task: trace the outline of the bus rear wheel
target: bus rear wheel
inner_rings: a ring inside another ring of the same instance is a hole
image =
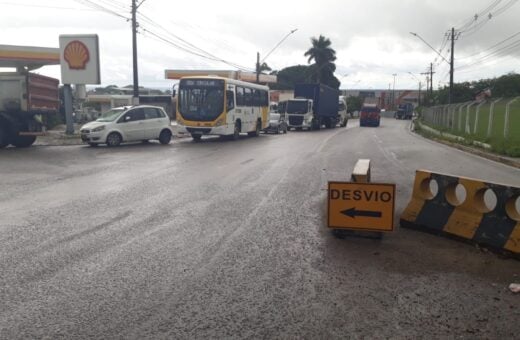
[[[238,140],[240,135],[241,129],[241,125],[240,121],[236,121],[234,126],[234,130],[232,135],[232,139],[234,140]]]
[[[258,137],[260,134],[261,126],[261,122],[259,119],[256,124],[255,131],[249,132],[248,133],[249,136],[254,137]]]

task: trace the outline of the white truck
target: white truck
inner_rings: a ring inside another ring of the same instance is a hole
[[[30,72],[29,70],[38,68],[44,65],[59,64],[59,49],[0,45],[0,56],[0,67],[16,68],[16,71],[0,73],[0,149],[10,145],[18,147],[27,147],[33,144],[37,136],[44,134],[46,119],[48,114],[57,113],[60,107],[59,94],[59,80]]]
[[[340,127],[344,127],[347,125],[348,121],[347,104],[345,96],[339,96],[338,110],[339,120]]]
[[[289,127],[299,130],[303,129],[318,130],[323,126],[327,128],[334,128],[340,120],[338,108],[339,98],[339,91],[322,84],[296,84],[294,93],[295,98],[287,101],[286,112],[288,113]]]

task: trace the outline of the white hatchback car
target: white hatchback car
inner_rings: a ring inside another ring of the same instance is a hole
[[[82,126],[80,130],[82,140],[92,146],[96,146],[99,144],[106,144],[109,146],[116,146],[123,142],[140,141],[147,141],[153,139],[157,139],[162,144],[169,144],[172,136],[171,123],[170,119],[161,107],[149,106],[139,105],[141,106],[123,107],[114,108],[104,113],[96,121],[90,122]]]

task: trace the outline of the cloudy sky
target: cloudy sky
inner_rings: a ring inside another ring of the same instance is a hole
[[[258,2],[239,0],[201,0],[195,1],[145,0],[139,8],[138,20],[140,25],[138,40],[139,70],[140,85],[155,87],[169,87],[173,81],[164,79],[164,69],[254,69],[257,50],[262,58],[293,29],[298,30],[290,35],[264,60],[275,70],[294,65],[307,63],[304,53],[310,46],[310,38],[321,34],[329,38],[336,53],[337,76],[341,81],[341,88],[388,88],[397,73],[395,88],[416,88],[419,82],[409,72],[424,82],[425,78],[420,73],[426,71],[430,63],[434,62],[434,88],[449,81],[449,65],[422,41],[408,32],[416,32],[449,60],[449,44],[444,44],[447,32],[454,26],[457,30],[455,48],[455,82],[498,76],[510,72],[520,72],[520,5],[518,0],[402,0],[396,1],[374,0],[330,0],[312,1],[266,0]],[[0,44],[58,47],[58,35],[64,34],[97,33],[100,38],[101,77],[104,85],[114,84],[122,86],[132,84],[132,60],[130,10],[131,0],[0,0]],[[59,78],[59,66],[49,66],[38,70],[42,73]]]

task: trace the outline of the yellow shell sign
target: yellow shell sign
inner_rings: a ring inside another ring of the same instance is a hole
[[[64,59],[68,64],[70,69],[81,70],[85,70],[86,66],[90,59],[89,51],[85,44],[78,40],[74,40],[67,44],[64,50]]]

